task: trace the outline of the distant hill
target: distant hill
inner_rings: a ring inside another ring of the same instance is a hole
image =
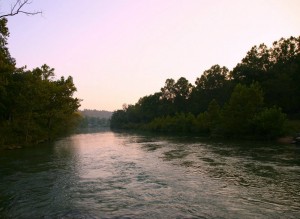
[[[85,117],[92,117],[104,119],[110,119],[112,115],[112,112],[108,111],[102,110],[101,111],[97,110],[84,109],[84,110],[79,112]]]

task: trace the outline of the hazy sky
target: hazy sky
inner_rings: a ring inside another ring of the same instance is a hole
[[[115,110],[122,108],[123,103],[132,104],[136,103],[140,97],[159,91],[168,77],[176,80],[181,76],[186,77],[192,84],[206,70],[215,64],[227,67],[231,70],[246,54],[252,46],[264,43],[270,46],[272,42],[281,38],[300,35],[300,0],[33,0],[31,5],[27,6],[27,10],[43,10],[43,16],[29,16],[21,15],[9,18],[9,27],[10,31],[9,48],[19,67],[27,65],[28,70],[46,63],[55,69],[57,77],[71,75],[78,90],[76,96],[83,100],[81,109]],[[5,11],[8,3],[15,0],[0,1],[0,12]]]

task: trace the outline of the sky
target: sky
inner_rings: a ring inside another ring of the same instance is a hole
[[[122,108],[123,104],[135,104],[141,97],[158,92],[168,78],[178,79],[184,76],[192,85],[201,74],[215,64],[225,66],[231,70],[240,62],[252,46],[264,43],[268,46],[282,37],[300,36],[300,0],[84,0],[32,0],[30,5],[23,7],[28,11],[43,11],[42,15],[29,16],[19,15],[8,18],[8,26],[10,31],[9,46],[11,55],[16,59],[18,67],[26,66],[28,70],[46,64],[55,69],[56,78],[72,76],[78,91],[74,95],[82,100],[80,109],[92,109],[113,111]],[[5,13],[16,0],[0,1],[0,14]]]

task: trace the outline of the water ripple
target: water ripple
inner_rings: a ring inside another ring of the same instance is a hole
[[[293,146],[274,145],[266,143],[252,142],[247,143],[237,142],[216,142],[188,137],[162,137],[107,132],[103,133],[81,134],[60,140],[53,145],[47,145],[43,147],[1,152],[0,161],[1,166],[0,173],[1,178],[0,187],[0,218],[85,218],[89,219],[100,218],[230,218],[300,218],[300,150]]]

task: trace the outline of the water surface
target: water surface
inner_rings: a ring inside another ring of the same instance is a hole
[[[55,144],[10,151],[0,151],[0,218],[300,218],[300,148],[295,145],[277,145],[270,143],[260,143],[256,142],[240,143],[209,141],[200,138],[184,137],[163,137],[107,132],[87,134],[79,134],[57,141]]]

